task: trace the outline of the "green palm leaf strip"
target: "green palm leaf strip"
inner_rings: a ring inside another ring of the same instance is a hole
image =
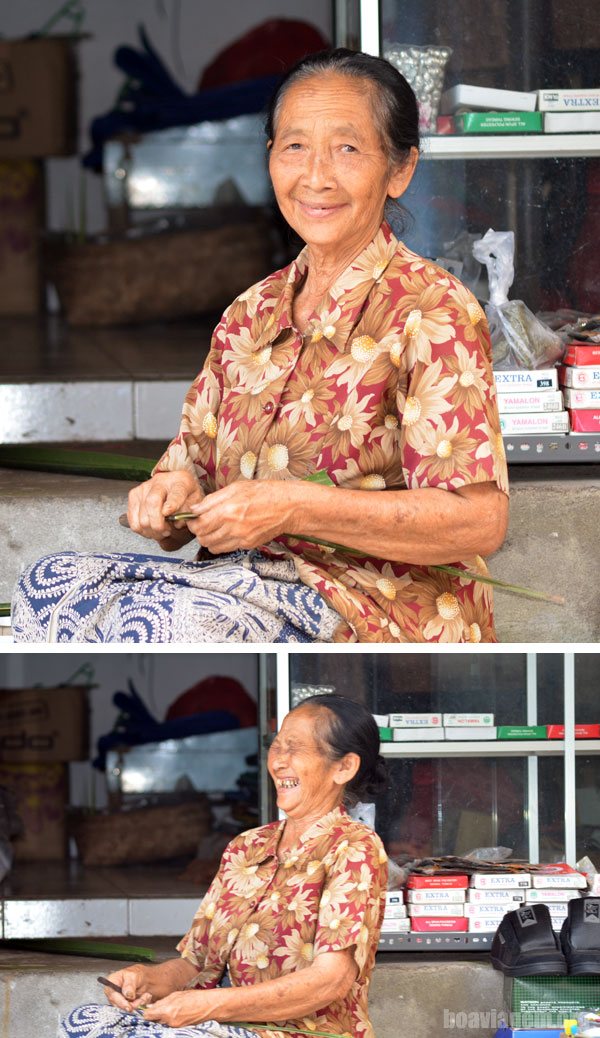
[[[76,450],[26,445],[28,446],[0,446],[0,467],[50,472],[66,474],[92,476],[138,482],[148,479],[156,462],[151,459],[98,451]]]
[[[70,939],[69,938],[41,939],[18,939],[3,942],[3,948],[16,948],[40,952],[99,958],[104,958],[122,961],[155,962],[156,958],[155,952],[150,948],[102,941]]]
[[[252,1031],[270,1030],[276,1032],[282,1032],[314,1036],[314,1038],[341,1038],[340,1034],[335,1034],[313,1030],[305,1030],[295,1027],[291,1027],[286,1025],[249,1023],[243,1022],[230,1023],[230,1027],[242,1027]]]

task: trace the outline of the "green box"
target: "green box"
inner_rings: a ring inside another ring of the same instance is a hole
[[[535,976],[537,977],[505,978],[504,991],[504,1002],[512,1027],[543,1027],[562,1026],[565,1019],[576,1018],[578,1014],[600,1005],[600,976],[580,977],[565,977]]]
[[[393,741],[393,729],[390,727],[378,727],[380,742],[389,742]]]
[[[542,112],[466,112],[455,116],[456,129],[458,133],[470,134],[488,134],[541,133],[543,129]]]
[[[547,739],[547,730],[545,725],[527,726],[529,725],[514,725],[510,726],[498,726],[497,731],[497,740],[536,739]]]

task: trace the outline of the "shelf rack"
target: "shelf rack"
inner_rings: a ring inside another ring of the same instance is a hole
[[[461,741],[437,741],[385,742],[381,744],[380,751],[382,756],[391,758],[456,757],[478,757],[482,755],[503,757],[542,756],[563,756],[565,744],[564,740],[554,739],[506,740]],[[600,754],[600,740],[576,740],[575,749],[576,754]]]
[[[422,140],[422,158],[427,159],[478,159],[543,158],[592,157],[600,155],[600,133],[541,134],[471,135],[425,136]]]

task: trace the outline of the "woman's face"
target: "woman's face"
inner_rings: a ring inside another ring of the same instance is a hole
[[[353,773],[345,774],[343,761],[331,761],[324,754],[315,737],[316,726],[323,723],[322,715],[308,708],[298,708],[285,717],[280,730],[270,747],[268,757],[268,770],[275,785],[277,796],[277,806],[291,818],[318,817],[332,809],[341,798],[345,782],[351,778]]]
[[[307,244],[325,249],[342,248],[345,252],[355,245],[358,251],[374,236],[381,222],[387,196],[399,197],[408,186],[416,160],[416,151],[402,169],[391,168],[374,116],[371,100],[373,87],[364,80],[333,73],[312,76],[291,86],[284,95],[270,148],[269,168],[277,200],[284,217]]]

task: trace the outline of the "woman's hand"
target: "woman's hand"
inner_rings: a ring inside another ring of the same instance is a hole
[[[192,505],[197,504],[203,500],[203,492],[193,474],[185,469],[171,472],[157,473],[149,480],[136,487],[129,493],[128,506],[128,519],[130,528],[135,532],[145,537],[156,540],[162,549],[168,551],[176,550],[193,538],[184,521],[167,522],[166,516],[179,512],[191,510]]]
[[[196,990],[194,991],[181,991],[175,992],[148,1006],[144,1009],[144,1019],[174,1028],[188,1026],[201,1023],[214,1018],[214,992],[210,990]]]
[[[188,521],[187,527],[197,538],[200,544],[214,554],[226,553],[239,549],[249,549],[261,546],[285,532],[293,534],[295,505],[300,484],[295,481],[236,481],[204,498],[200,504],[193,505],[191,509],[198,515],[198,519]]]
[[[110,974],[107,979],[122,988],[122,995],[110,988],[105,987],[104,992],[109,1002],[121,1009],[129,1011],[150,1001],[152,996],[151,994],[152,980],[151,968],[140,964],[126,967]]]

